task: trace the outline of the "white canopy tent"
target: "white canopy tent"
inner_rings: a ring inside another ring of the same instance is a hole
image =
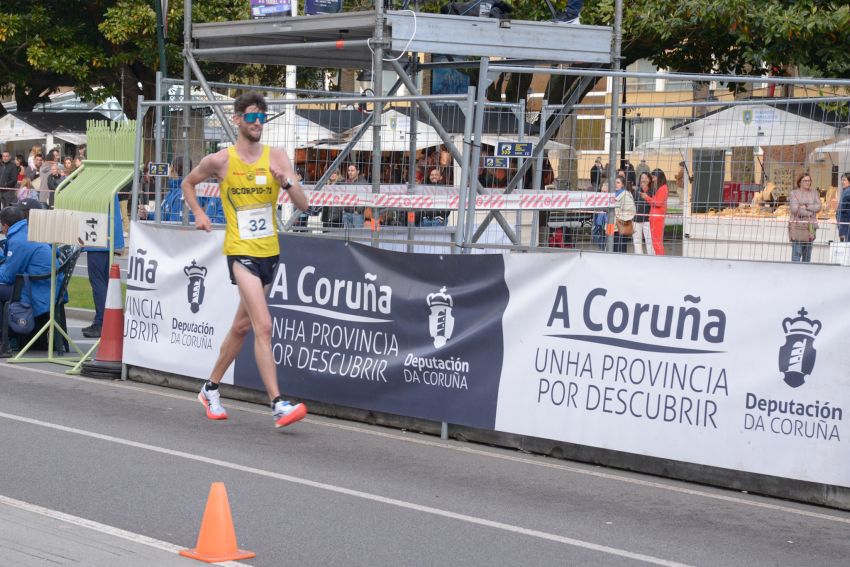
[[[263,141],[268,144],[281,147],[294,140],[294,147],[299,148],[306,147],[319,141],[338,138],[336,134],[332,131],[295,113],[288,115],[283,113],[264,125],[263,134]],[[294,125],[289,120],[290,116],[294,116]]]
[[[53,148],[59,140],[76,145],[86,143],[86,135],[84,126],[79,126],[79,131],[69,129],[65,123],[70,124],[85,123],[79,118],[102,119],[107,118],[98,112],[92,113],[9,113],[0,118],[0,144],[9,149],[13,148],[19,153],[27,154],[30,145],[34,143],[42,143],[45,148]]]
[[[641,144],[640,151],[685,151],[692,148],[706,148],[723,149],[737,147],[787,146],[828,140],[837,137],[839,129],[832,125],[816,120],[810,119],[788,111],[766,105],[731,106],[730,107],[689,123],[674,128],[671,136]]]
[[[817,148],[809,155],[809,161],[817,163],[828,162],[832,165],[838,165],[839,174],[850,171],[850,138],[846,138]]]
[[[395,110],[389,110],[381,114],[382,125],[381,132],[381,151],[386,152],[405,152],[410,150],[410,144],[411,120],[408,116]],[[418,121],[417,128],[416,149],[422,149],[441,145],[442,141],[434,128],[424,122]],[[362,126],[358,126],[343,132],[338,141],[322,143],[314,146],[319,149],[342,149]],[[351,151],[372,151],[373,143],[373,130],[371,125],[364,134],[353,147]]]

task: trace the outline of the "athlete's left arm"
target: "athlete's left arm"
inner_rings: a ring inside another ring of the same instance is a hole
[[[306,211],[309,207],[308,201],[301,187],[291,163],[287,155],[283,150],[276,148],[272,148],[271,152],[270,167],[271,173],[282,187],[286,187],[289,182],[290,186],[287,190],[289,194],[291,201],[300,211]]]

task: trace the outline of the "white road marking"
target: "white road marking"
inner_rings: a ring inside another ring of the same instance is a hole
[[[550,533],[432,507],[361,491],[234,463],[222,460],[134,441],[122,438],[29,418],[22,416],[0,412],[0,418],[126,446],[251,474],[379,503],[517,534],[555,542],[571,546],[661,566],[670,567],[688,567],[686,564]]]
[[[359,426],[339,423],[307,417],[301,422],[414,444],[528,465],[547,468],[676,493],[778,512],[846,524],[850,525],[850,517],[844,517],[723,494],[710,492],[625,476],[614,473],[604,472],[553,462],[545,462],[543,456],[536,458],[521,457],[473,448],[459,442],[435,441],[415,437],[411,435],[395,434]],[[72,379],[185,401],[193,405],[197,403],[196,394],[185,394],[151,389],[155,386],[145,387],[136,386],[126,382],[105,381],[77,376],[63,376],[63,379]],[[227,410],[267,416],[268,411],[232,404]],[[17,368],[45,375],[56,376],[56,372],[19,365]],[[251,402],[231,401],[235,404],[246,404]],[[673,480],[670,482],[687,482]],[[757,495],[751,498],[762,498]]]
[[[176,553],[185,548],[174,544],[129,531],[51,509],[0,495],[0,505],[5,505],[50,518],[112,536],[168,552]],[[246,564],[238,562],[223,562],[215,564],[227,567],[251,567]]]

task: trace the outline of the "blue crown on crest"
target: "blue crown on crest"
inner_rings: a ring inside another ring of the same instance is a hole
[[[194,276],[205,278],[208,270],[204,267],[198,266],[195,260],[193,260],[189,266],[184,267],[184,272],[186,276],[190,278]]]
[[[803,334],[812,337],[816,336],[820,331],[822,326],[820,320],[812,320],[806,317],[808,313],[803,306],[798,312],[799,317],[793,318],[785,318],[782,324],[785,334]]]

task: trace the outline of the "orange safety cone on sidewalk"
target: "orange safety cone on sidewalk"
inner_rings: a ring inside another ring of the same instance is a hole
[[[238,549],[229,503],[225,487],[222,482],[213,482],[211,487],[196,546],[194,549],[178,551],[180,555],[208,563],[213,563],[253,558],[257,555],[252,552]]]
[[[120,268],[118,264],[113,264],[110,269],[110,273],[105,302],[101,337],[101,341],[93,362],[82,364],[81,375],[99,378],[111,378],[120,376],[123,356],[123,305],[121,293],[120,274]]]

